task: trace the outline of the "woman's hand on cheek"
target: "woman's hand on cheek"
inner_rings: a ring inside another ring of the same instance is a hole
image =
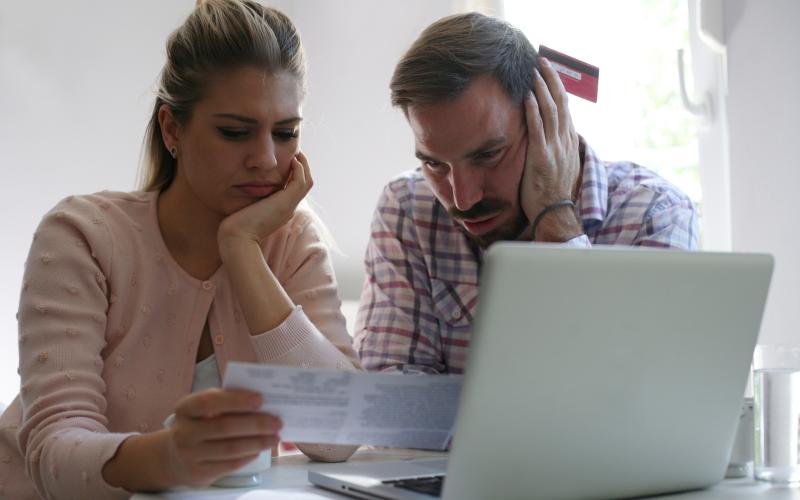
[[[307,194],[313,185],[309,164],[304,154],[300,152],[291,161],[291,167],[286,186],[282,189],[230,215],[223,220],[218,229],[218,242],[221,247],[226,243],[241,240],[259,242],[270,235],[289,221],[294,214],[296,208],[300,202]]]

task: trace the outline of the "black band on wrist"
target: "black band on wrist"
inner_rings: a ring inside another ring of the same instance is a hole
[[[536,231],[537,227],[543,218],[550,212],[562,207],[569,206],[574,210],[575,208],[575,204],[572,200],[564,199],[551,204],[545,207],[535,218],[532,224],[532,231],[531,236],[533,241],[536,241]]]

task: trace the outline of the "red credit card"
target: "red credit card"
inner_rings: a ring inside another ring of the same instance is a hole
[[[592,102],[597,102],[599,72],[599,68],[544,46],[540,44],[539,51],[539,56],[546,58],[557,72],[567,92]]]

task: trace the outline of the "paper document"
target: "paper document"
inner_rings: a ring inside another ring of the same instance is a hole
[[[371,445],[404,448],[445,449],[451,437],[458,406],[462,377],[457,375],[407,375],[373,372],[358,372],[232,362],[227,365],[223,388],[252,390],[261,394],[265,402],[261,410],[281,417],[283,425],[280,435],[283,440],[294,442]]]

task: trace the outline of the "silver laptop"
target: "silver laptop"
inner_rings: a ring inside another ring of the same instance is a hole
[[[572,499],[631,497],[702,488],[720,481],[725,472],[773,268],[773,259],[767,255],[614,248],[575,249],[522,243],[500,243],[488,250],[481,278],[481,295],[449,462],[433,460],[316,466],[309,471],[309,480],[318,486],[360,498],[429,498],[439,495],[447,499],[525,498]],[[443,486],[437,478],[447,469]]]

